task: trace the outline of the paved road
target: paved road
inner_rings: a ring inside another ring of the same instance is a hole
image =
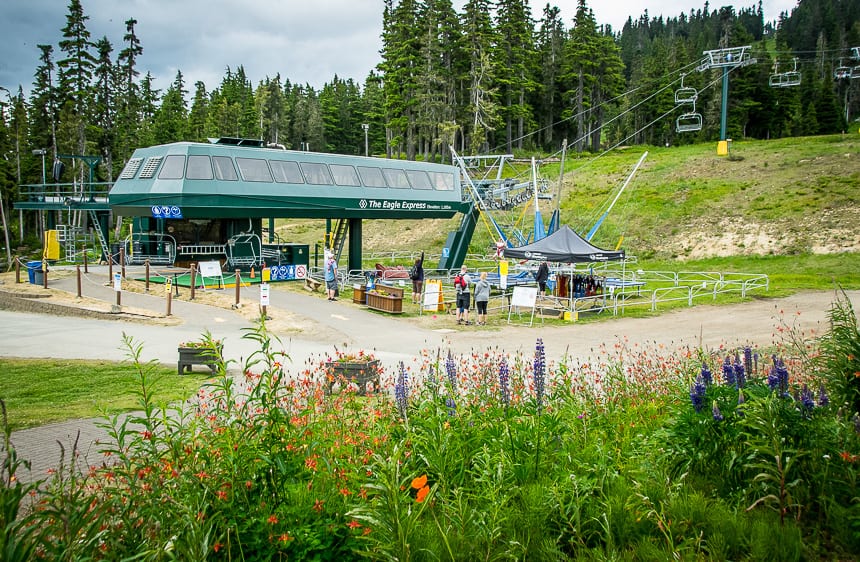
[[[785,322],[808,334],[825,331],[826,314],[835,296],[832,292],[808,292],[781,299],[760,298],[746,303],[718,307],[702,305],[649,318],[613,318],[604,322],[547,327],[507,326],[498,330],[472,327],[457,329],[451,317],[440,316],[434,321],[416,321],[376,314],[347,303],[326,301],[321,296],[274,289],[271,294],[271,316],[287,316],[287,328],[291,322],[305,330],[297,335],[283,334],[282,346],[297,367],[332,353],[335,346],[374,350],[390,370],[401,360],[410,362],[424,349],[449,348],[459,354],[493,347],[530,353],[538,337],[543,339],[549,359],[557,359],[566,353],[576,358],[594,357],[601,344],[652,345],[673,349],[685,346],[715,348],[719,346],[768,345],[775,341],[776,327]],[[121,337],[126,333],[144,345],[142,359],[175,364],[177,342],[196,339],[205,331],[225,341],[225,357],[240,364],[256,347],[242,336],[253,324],[235,311],[174,300],[173,313],[184,321],[179,325],[163,326],[150,324],[0,311],[0,352],[1,356],[88,359],[126,359]],[[31,477],[39,478],[58,463],[61,443],[68,449],[80,430],[79,449],[94,462],[99,462],[94,441],[105,436],[90,419],[73,421],[13,432],[13,441],[21,456],[34,462]],[[124,292],[123,305],[163,313],[165,300],[160,296]],[[116,299],[112,288],[99,283],[87,283],[83,294],[111,303]],[[51,285],[75,293],[74,279],[62,279]],[[258,287],[244,288],[242,298],[257,301]],[[860,303],[860,290],[848,293],[856,309]]]

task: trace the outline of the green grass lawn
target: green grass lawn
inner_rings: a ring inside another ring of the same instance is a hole
[[[127,362],[91,361],[56,359],[18,359],[0,358],[0,398],[5,402],[8,422],[13,430],[71,419],[96,417],[106,412],[112,413],[134,410],[139,404],[140,380],[135,366]],[[178,376],[175,366],[160,366],[155,366],[148,377],[157,379],[155,397],[157,401],[169,402],[187,399],[211,376],[208,370]]]

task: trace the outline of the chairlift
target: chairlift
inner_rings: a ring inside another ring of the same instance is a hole
[[[695,132],[701,130],[703,122],[702,115],[694,111],[692,112],[684,113],[677,118],[676,123],[676,133]]]
[[[801,85],[801,76],[797,69],[797,59],[793,58],[794,67],[793,71],[778,73],[778,61],[775,61],[774,66],[774,74],[770,75],[769,80],[769,86],[774,87],[789,87]]]
[[[843,65],[842,59],[840,57],[839,65],[834,72],[834,79],[838,80],[847,79],[851,78],[852,71],[852,67],[847,66]]]
[[[860,79],[860,65],[856,66],[854,66],[851,70],[850,75],[850,79]]]
[[[698,96],[698,91],[694,88],[684,86],[684,80],[685,74],[681,74],[681,86],[675,93],[675,103],[679,105],[684,104],[695,104]]]

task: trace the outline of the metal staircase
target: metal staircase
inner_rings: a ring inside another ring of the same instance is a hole
[[[332,243],[332,249],[335,255],[335,260],[339,261],[347,238],[349,219],[339,219],[335,227],[334,236]]]
[[[90,220],[92,221],[93,229],[99,243],[101,249],[102,255],[106,259],[110,259],[110,250],[108,242],[101,228],[97,213],[94,209],[89,211]]]

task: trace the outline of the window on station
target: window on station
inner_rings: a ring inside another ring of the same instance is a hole
[[[252,182],[273,182],[272,175],[268,168],[267,161],[263,159],[241,158],[237,157],[236,161],[243,179]]]
[[[411,186],[416,189],[427,190],[432,189],[432,185],[429,177],[425,171],[407,170],[406,173]]]
[[[158,176],[159,179],[181,179],[184,177],[185,167],[185,155],[168,155],[165,159]]]
[[[214,178],[210,157],[207,155],[189,155],[186,171],[185,179],[210,180]]]
[[[301,184],[305,182],[297,163],[290,161],[284,161],[270,160],[269,162],[276,182],[281,183],[288,183]]]
[[[407,177],[403,170],[387,168],[383,168],[383,174],[389,187],[394,188],[411,188]]]
[[[361,183],[354,167],[349,165],[330,164],[329,168],[333,176],[335,184],[342,186],[360,186]]]
[[[306,162],[301,162],[301,169],[308,183],[318,185],[332,185],[333,181],[329,170],[326,164]]]
[[[454,191],[454,175],[450,173],[432,172],[428,172],[435,189],[442,191]]]
[[[238,177],[233,164],[232,158],[224,156],[213,156],[212,160],[214,165],[216,179],[228,181],[237,181]]]
[[[364,185],[368,187],[379,187],[384,188],[386,185],[381,168],[358,166],[358,172]]]

